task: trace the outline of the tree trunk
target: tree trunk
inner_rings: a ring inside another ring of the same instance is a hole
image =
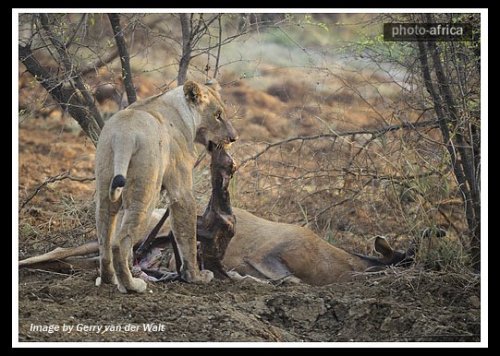
[[[80,75],[75,71],[74,66],[69,55],[65,43],[57,35],[52,32],[49,15],[45,14],[40,14],[39,16],[42,27],[48,36],[51,42],[56,49],[59,56],[59,60],[66,72],[66,77],[70,78],[68,82],[76,87],[75,92],[79,92],[82,97],[80,102],[88,108],[92,114],[93,118],[101,129],[104,125],[104,122],[96,106],[93,98],[84,83]]]
[[[438,80],[439,93],[435,88],[431,78],[431,68],[428,61],[428,55],[425,43],[419,42],[418,44],[420,64],[425,85],[434,103],[434,109],[439,118],[439,125],[445,145],[451,158],[451,164],[456,178],[458,182],[465,208],[466,217],[471,245],[470,254],[473,268],[479,271],[480,263],[480,215],[478,214],[480,202],[479,200],[478,187],[475,177],[471,179],[470,174],[474,172],[474,169],[470,167],[472,159],[468,154],[466,145],[460,132],[463,128],[457,114],[454,104],[454,100],[444,73],[435,44],[426,44],[430,51],[433,62],[433,68]],[[449,132],[451,127],[454,132]]]
[[[191,41],[192,39],[191,26],[190,22],[188,18],[188,14],[180,14],[180,19],[182,34],[182,55],[180,60],[178,73],[177,84],[179,85],[183,85],[187,78],[187,72],[191,58],[192,50]]]
[[[19,60],[25,65],[27,69],[33,76],[56,101],[65,110],[67,109],[70,114],[78,123],[82,129],[96,146],[101,129],[94,115],[83,101],[82,95],[73,87],[55,79],[44,69],[36,59],[28,46],[19,46]]]
[[[124,83],[125,88],[127,95],[129,105],[137,100],[136,91],[132,79],[132,74],[130,66],[130,58],[125,41],[120,23],[120,19],[118,14],[114,13],[115,14],[108,14],[109,19],[112,26],[113,31],[119,54],[122,68],[122,76]]]

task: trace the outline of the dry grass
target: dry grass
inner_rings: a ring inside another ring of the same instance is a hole
[[[377,234],[387,236],[395,247],[403,248],[424,229],[445,226],[451,242],[441,242],[416,259],[431,269],[446,269],[448,265],[467,265],[463,205],[448,203],[460,198],[437,130],[402,130],[375,137],[371,135],[356,135],[286,143],[275,147],[240,168],[231,182],[232,203],[269,219],[308,226],[329,241],[354,252],[372,253],[370,239]],[[243,39],[223,48],[222,57],[227,65],[221,69],[222,96],[241,139],[233,147],[234,158],[240,162],[266,148],[267,143],[292,137],[358,130],[431,118],[428,114],[422,115],[419,93],[409,93],[400,86],[400,82],[373,65],[336,55],[333,47],[323,52],[314,45],[333,36],[318,28],[307,27],[298,32],[290,28],[288,35],[308,45],[304,49],[285,38],[262,35]],[[93,175],[93,149],[59,111],[49,111],[53,102],[20,68],[20,106],[26,117],[47,117],[46,121],[27,119],[21,124],[20,145],[20,202],[47,177],[71,169],[80,176]],[[31,242],[52,244],[80,241],[94,234],[91,201],[94,185],[60,181],[41,192],[20,216],[21,244]],[[132,63],[137,74],[134,79],[140,98],[157,93],[172,85],[176,64],[164,60],[164,53],[175,54],[165,47],[165,51],[135,53]],[[195,192],[201,212],[208,200],[210,190],[208,163],[206,158],[195,172]],[[121,85],[119,67],[110,65],[87,77],[91,89],[104,82]],[[205,67],[207,57],[199,56],[192,63],[191,78],[204,79],[204,74],[195,69]],[[108,101],[100,107],[103,112],[113,113],[117,105]],[[362,20],[357,17],[341,17],[335,21]],[[154,40],[139,31],[137,39]]]

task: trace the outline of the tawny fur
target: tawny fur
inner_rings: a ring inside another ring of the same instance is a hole
[[[248,275],[263,279],[280,280],[291,276],[305,283],[313,285],[323,285],[350,280],[353,276],[353,272],[361,272],[372,266],[369,261],[332,245],[307,228],[289,224],[274,222],[258,217],[243,209],[233,208],[233,212],[236,217],[236,231],[228,246],[223,259],[223,263],[227,270],[233,270],[242,275]],[[388,244],[383,240],[376,240],[377,244]]]
[[[196,258],[196,214],[192,183],[192,171],[196,156],[195,142],[207,146],[210,140],[220,145],[236,140],[236,132],[226,117],[224,106],[217,92],[207,86],[189,81],[184,85],[165,93],[134,103],[124,110],[120,111],[108,120],[101,133],[96,152],[96,173],[97,195],[96,218],[100,252],[100,276],[95,283],[116,283],[121,292],[145,292],[146,282],[132,276],[128,262],[134,241],[144,236],[152,212],[158,201],[161,188],[165,189],[170,201],[171,225],[182,256],[181,277],[188,282],[208,282],[212,277],[211,272],[198,270]],[[126,180],[124,187],[112,187],[113,179],[122,175]],[[116,224],[119,208],[125,210],[121,224]]]

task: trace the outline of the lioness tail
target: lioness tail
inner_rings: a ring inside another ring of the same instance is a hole
[[[119,198],[121,194],[126,182],[126,178],[123,175],[119,174],[112,179],[111,185],[109,193],[109,197],[112,202],[116,202]]]
[[[112,202],[116,202],[120,197],[126,182],[126,178],[130,161],[135,147],[135,138],[129,135],[127,136],[116,137],[112,142],[113,160],[113,169],[114,175],[109,188],[109,198]]]

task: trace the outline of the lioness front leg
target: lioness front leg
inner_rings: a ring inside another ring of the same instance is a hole
[[[174,200],[170,206],[172,230],[179,249],[181,260],[180,277],[187,282],[195,282],[208,283],[214,278],[213,272],[206,270],[199,271],[197,261],[196,228],[196,209],[195,200],[191,192],[187,192],[180,198]]]

